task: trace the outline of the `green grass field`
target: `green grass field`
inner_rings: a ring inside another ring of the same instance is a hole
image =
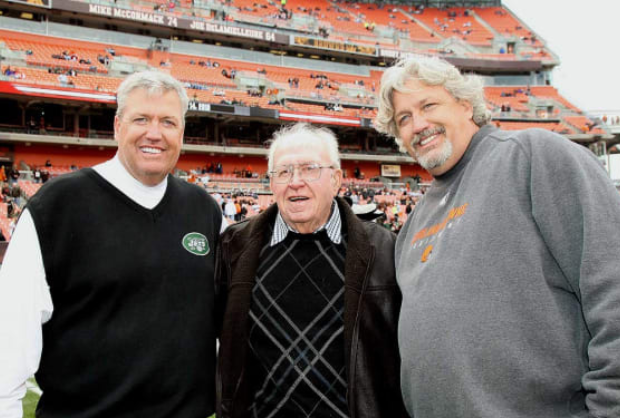
[[[28,391],[24,399],[23,400],[23,404],[24,418],[35,418],[35,411],[37,403],[39,399],[39,396],[33,392]]]

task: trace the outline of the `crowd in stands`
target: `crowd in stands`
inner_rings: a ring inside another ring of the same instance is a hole
[[[204,60],[200,60],[196,62],[195,60],[191,59],[190,58],[189,64],[192,65],[197,65],[208,68],[216,68],[220,67],[220,63],[217,61],[212,62],[210,59]]]
[[[157,12],[163,12],[161,13],[170,12],[174,12],[176,5],[175,1],[167,1],[169,2],[164,2],[157,4],[154,5],[153,10]]]
[[[326,103],[324,107],[325,107],[326,110],[341,112],[344,110],[341,104],[339,103]]]
[[[202,181],[203,183],[207,183],[209,178],[210,178],[209,174],[223,175],[223,167],[221,162],[212,162],[207,165],[190,170],[189,175],[198,178],[203,179],[207,179],[206,181]],[[254,171],[251,165],[249,164],[244,167],[240,168],[235,167],[232,171],[232,177],[236,178],[257,179],[259,178],[259,173]]]
[[[398,189],[378,188],[342,187],[339,194],[353,206],[354,211],[364,219],[373,221],[396,233],[398,233],[409,215],[413,212],[418,201],[423,193],[423,189],[419,192],[412,192],[407,186]],[[223,214],[230,223],[237,222],[260,213],[273,203],[272,195],[259,195],[255,193],[236,192],[232,193],[221,193],[216,191],[211,193],[221,206]]]
[[[253,216],[261,212],[267,208],[265,207],[261,207],[258,201],[258,195],[252,195],[246,196],[242,193],[234,194],[225,194],[223,195],[218,192],[214,192],[212,195],[220,205],[222,209],[222,212],[229,223],[239,222],[245,219],[249,216]]]
[[[171,73],[184,82],[194,103],[209,103],[231,105],[254,106],[301,112],[373,119],[375,111],[375,90],[380,78],[380,72],[372,72],[368,77],[362,77],[331,72],[313,72],[301,69],[292,74],[290,69],[234,61],[230,60],[172,54],[168,57],[156,57],[150,63],[147,51],[134,48],[117,47],[89,42],[69,43],[62,39],[56,39],[56,50],[50,53],[49,46],[37,44],[34,40],[20,41],[20,35],[5,30],[3,34],[9,47],[30,50],[32,58],[28,58],[26,68],[8,66],[2,69],[5,76],[17,78],[27,78],[29,82],[102,91],[111,91],[119,84],[120,78],[107,75],[109,62],[116,57],[124,56],[156,66],[162,63],[170,67]],[[530,96],[556,102],[554,109],[566,112],[581,113],[566,101],[550,86],[524,87],[503,88],[497,98],[490,96],[489,103],[499,116],[542,119],[535,113],[536,109],[526,100]],[[236,82],[240,72],[247,75],[253,72],[269,81],[263,87],[257,88],[240,85]],[[447,9],[443,13],[456,13],[461,18],[464,12]],[[562,126],[560,131],[573,132],[573,127]],[[49,75],[41,75],[41,65]],[[576,129],[581,133],[581,127],[586,125],[580,123]],[[218,68],[217,74],[206,69]],[[564,113],[552,116],[564,118]],[[585,130],[595,134],[599,130]],[[499,91],[500,87],[487,88]],[[204,67],[199,70],[192,66]],[[421,14],[426,9],[418,10]]]
[[[607,125],[620,125],[620,116],[610,116],[604,115],[600,118],[601,122],[602,122]]]
[[[547,56],[544,46],[536,36],[532,33],[516,18],[501,7],[435,7],[427,8],[423,5],[360,4],[356,2],[316,0],[310,3],[295,1],[279,0],[275,1],[219,0],[218,8],[209,7],[209,3],[180,0],[151,1],[153,10],[157,12],[189,17],[228,22],[237,21],[255,23],[258,18],[261,23],[312,34],[319,37],[340,40],[353,38],[356,43],[372,43],[378,46],[387,44],[394,48],[400,45],[399,37],[432,42],[434,37],[443,38],[457,36],[466,41],[471,40],[473,44],[491,45],[490,41],[496,32],[510,36],[517,36],[533,48],[539,48],[540,56]],[[144,11],[143,2],[130,3],[124,6]],[[387,28],[399,34],[398,36],[386,36],[383,29],[378,32],[377,28]],[[310,18],[313,24],[297,23],[292,19],[294,14],[303,17],[298,21],[305,22]],[[512,53],[512,46],[505,46],[500,53]],[[479,23],[480,19],[486,21],[486,25]],[[487,28],[492,27],[494,32]]]
[[[387,187],[377,188],[343,187],[339,193],[353,206],[355,211],[365,219],[371,219],[396,233],[399,232],[407,218],[413,211],[417,203],[426,189],[421,188],[417,191],[412,191],[408,182],[405,185],[396,189],[392,189]],[[373,213],[366,213],[369,211]]]
[[[7,77],[11,77],[15,79],[25,79],[26,77],[24,73],[18,70],[13,69],[12,70],[10,66],[7,66],[3,72],[3,75]]]
[[[412,192],[408,185],[397,189],[385,187],[362,187],[355,185],[341,187],[339,194],[352,204],[354,209],[372,210],[373,214],[363,219],[370,219],[397,233],[400,229],[422,195],[423,190]],[[218,176],[224,176],[221,162],[212,162],[207,165],[192,170],[188,173],[187,181],[201,186],[211,193],[221,206],[224,215],[230,223],[237,222],[260,213],[275,201],[270,194],[260,194],[252,190],[244,191],[222,192],[217,181]],[[16,166],[8,168],[0,167],[0,183],[2,208],[4,212],[0,211],[0,227],[3,220],[14,227],[15,222],[26,202],[49,178],[62,172],[56,172],[49,159],[43,166],[33,165],[22,174]],[[232,176],[239,179],[250,179],[257,182],[266,179],[266,175],[255,172],[250,164],[244,167],[233,169]],[[354,174],[356,179],[363,179],[364,175],[357,169]],[[10,227],[4,229],[8,239],[12,231]],[[77,170],[77,166],[72,166],[63,172]]]
[[[51,161],[47,160],[43,165],[32,165],[20,171],[16,165],[8,166],[0,166],[0,242],[2,237],[10,238],[16,221],[29,198],[37,192],[41,186],[54,176],[77,170],[77,166],[73,165],[70,167],[54,167]]]
[[[0,188],[2,207],[0,214],[0,218],[8,219],[8,231],[0,229],[0,241],[4,241],[9,240],[15,226],[16,221],[23,207],[22,196],[22,192],[19,183],[20,173],[16,166],[5,169],[3,165],[0,169]],[[7,222],[1,222],[3,225]]]
[[[423,187],[413,192],[408,183],[399,188],[389,188],[380,183],[375,187],[364,187],[354,184],[342,186],[338,194],[349,202],[360,216],[367,220],[373,220],[394,232],[398,233],[409,215],[414,209],[419,199],[424,193]],[[221,174],[221,163],[211,163],[207,166],[195,168],[188,173],[188,181],[201,186],[208,190],[221,206],[224,215],[230,223],[237,222],[260,213],[275,201],[270,194],[260,194],[255,190],[236,190],[229,192],[223,192],[223,179],[217,175]],[[238,179],[251,178],[257,181],[267,181],[266,175],[257,173],[249,165],[240,169],[235,168],[231,174]],[[357,169],[354,174],[356,180],[364,179],[364,174]],[[422,179],[416,178],[418,182]]]

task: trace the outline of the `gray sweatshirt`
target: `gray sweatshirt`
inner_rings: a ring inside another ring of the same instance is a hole
[[[402,389],[408,412],[415,418],[475,418],[519,418],[620,417],[620,197],[596,158],[588,150],[546,130],[507,132],[486,125],[475,135],[467,151],[455,167],[435,181],[399,235],[396,248],[397,280],[404,296],[399,325]]]

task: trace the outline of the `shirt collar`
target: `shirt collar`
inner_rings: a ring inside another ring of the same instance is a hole
[[[113,159],[97,165],[92,168],[107,181],[135,202],[148,209],[153,209],[162,200],[167,188],[167,175],[162,182],[154,186],[146,186],[130,174],[121,162],[117,153]]]
[[[314,233],[318,232],[325,229],[330,240],[335,244],[340,244],[342,239],[341,230],[341,225],[342,225],[340,213],[338,206],[335,201],[333,201],[331,214],[327,222],[322,226],[317,229]],[[278,211],[270,244],[271,248],[284,240],[289,232],[297,232],[284,221],[279,210]]]

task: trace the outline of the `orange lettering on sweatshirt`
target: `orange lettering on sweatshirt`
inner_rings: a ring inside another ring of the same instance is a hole
[[[461,206],[453,208],[449,211],[448,215],[444,218],[442,222],[420,230],[414,236],[411,242],[413,244],[418,241],[425,238],[432,236],[438,233],[444,229],[450,221],[454,220],[464,215],[466,211],[468,204],[466,203]]]

